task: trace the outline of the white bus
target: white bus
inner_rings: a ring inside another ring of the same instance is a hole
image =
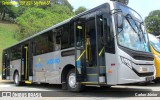
[[[16,44],[3,50],[2,79],[13,80],[16,85],[20,85],[23,83],[41,83],[58,84],[62,84],[62,88],[71,91],[80,91],[84,85],[89,85],[110,86],[120,84],[134,83],[141,82],[145,82],[153,80],[154,76],[153,55],[149,52],[146,51],[146,41],[144,35],[145,31],[143,27],[143,21],[141,17],[137,12],[125,5],[121,3],[114,1],[110,1],[92,9],[79,14],[74,17],[67,20],[51,27],[23,40]]]

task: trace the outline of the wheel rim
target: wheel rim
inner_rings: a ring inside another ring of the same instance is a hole
[[[17,84],[19,80],[18,75],[17,73],[15,76],[15,83]]]
[[[69,85],[71,88],[75,88],[76,86],[76,78],[75,73],[71,73],[69,76]]]

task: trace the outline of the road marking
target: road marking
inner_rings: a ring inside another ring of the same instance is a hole
[[[12,85],[0,85],[0,89],[2,87],[10,87]]]

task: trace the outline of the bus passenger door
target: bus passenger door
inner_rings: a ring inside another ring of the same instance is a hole
[[[3,52],[2,63],[2,79],[6,79],[6,57],[7,53]]]
[[[100,21],[98,22],[98,18],[95,16],[92,17],[84,20],[83,18],[79,20],[76,24],[76,28],[75,26],[76,32],[76,66],[80,71],[80,76],[77,72],[77,79],[81,76],[83,80],[82,80],[83,82],[92,83],[98,83],[99,81],[100,70],[101,71],[103,71],[104,68],[105,70],[104,55],[104,44],[102,40],[101,42],[103,35],[103,31],[100,29],[104,29],[99,26],[99,25],[103,24]],[[102,72],[103,80],[100,82],[104,82],[105,80],[104,73]],[[96,23],[100,23],[98,24]],[[98,26],[100,27],[97,27]]]
[[[82,81],[89,83],[96,83],[94,84],[101,83],[105,83],[106,81],[106,72],[105,59],[105,55],[104,38],[104,29],[103,16],[101,15],[97,15],[85,20],[83,19],[77,22],[76,25],[76,52],[77,50],[76,57],[76,67],[79,68],[80,68],[81,74],[84,80]],[[77,75],[78,77],[78,74]]]
[[[97,55],[96,53],[97,57],[96,55],[97,63],[98,72],[99,80],[97,81],[102,82],[106,82],[106,73],[105,58],[105,48],[104,43],[105,43],[104,39],[105,27],[106,26],[105,23],[106,25],[105,20],[107,20],[103,18],[103,15],[97,15],[95,16],[95,20],[96,24],[95,22],[96,32],[96,45],[97,53],[96,51]]]
[[[29,67],[29,62],[28,57],[29,55],[28,54],[29,46],[28,45],[24,45],[23,47],[22,45],[22,54],[21,67],[21,80],[28,80],[29,78],[29,71],[28,73]]]
[[[76,68],[77,68],[76,73],[77,81],[81,81],[80,82],[85,80],[86,74],[85,76],[86,72],[85,74],[86,70],[86,55],[85,40],[85,24],[80,21],[79,22],[75,22],[74,24],[74,28],[75,32],[74,31],[75,35],[75,52],[76,50],[75,60],[76,64],[75,62]],[[78,69],[79,72],[77,72]]]
[[[10,79],[10,69],[11,71],[10,67],[10,63],[9,52],[4,52],[3,54],[2,67],[2,79]]]

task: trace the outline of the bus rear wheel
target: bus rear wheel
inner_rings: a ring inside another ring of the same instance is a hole
[[[82,87],[84,87],[80,84],[81,83],[76,81],[76,76],[75,69],[71,69],[68,74],[67,77],[67,87],[69,91],[79,92],[82,91]]]
[[[19,79],[19,75],[17,71],[14,75],[14,82],[16,86],[20,86],[21,84],[21,83]]]

